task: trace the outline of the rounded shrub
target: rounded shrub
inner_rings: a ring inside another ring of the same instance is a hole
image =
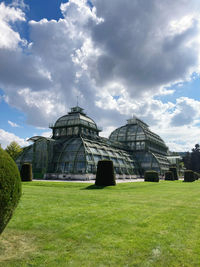
[[[24,163],[21,168],[20,172],[21,180],[24,181],[32,181],[32,165],[29,163]]]
[[[169,180],[173,181],[174,179],[174,175],[172,171],[169,171],[165,172],[165,180]]]
[[[13,212],[17,205],[19,201],[21,194],[21,181],[19,172],[17,166],[13,160],[8,154],[8,153],[1,148],[0,149],[0,234],[1,234],[9,221],[11,219]]]
[[[184,182],[194,182],[195,180],[195,176],[193,171],[191,170],[185,170],[184,173]]]
[[[170,166],[169,171],[173,172],[174,178],[174,180],[178,180],[177,168],[175,167],[171,167]]]
[[[157,172],[153,170],[148,170],[150,171],[145,171],[144,177],[144,181],[153,182],[159,182],[159,177],[158,172]]]
[[[95,185],[100,186],[107,186],[116,185],[114,170],[113,162],[110,160],[102,160],[98,162],[97,169]]]

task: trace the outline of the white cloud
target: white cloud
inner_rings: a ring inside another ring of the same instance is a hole
[[[91,7],[89,7],[88,2],[87,0],[70,0],[66,3],[61,3],[60,10],[61,8],[62,13],[66,20],[70,25],[71,27],[78,26],[78,28],[81,28],[88,24],[88,22],[90,19],[96,22],[97,24],[103,22],[103,19],[96,16],[96,9],[94,6],[91,10]]]
[[[1,35],[0,42],[0,48],[9,49],[13,50],[14,48],[15,50],[20,42],[23,44],[24,42],[25,41],[20,38],[20,34],[12,29],[10,25],[10,23],[13,23],[17,21],[25,21],[25,15],[20,9],[12,7],[9,7],[4,4],[4,2],[3,1],[0,5],[0,37]]]
[[[19,145],[23,147],[29,145],[29,144],[26,140],[19,137],[12,133],[6,131],[2,129],[0,129],[0,143],[2,147],[3,148],[5,149],[12,141],[16,141]]]
[[[23,2],[25,1],[23,0],[13,0],[11,4],[10,5],[10,6],[19,8],[23,10],[24,9],[28,9],[29,11],[29,6]]]
[[[8,124],[13,127],[20,127],[17,123],[11,122],[13,121],[8,120]]]
[[[152,129],[152,130],[158,134],[164,139],[171,150],[176,151],[189,151],[195,144],[200,142],[199,135],[200,137],[200,129],[199,125],[200,121],[199,119],[200,113],[200,101],[196,101],[196,100],[185,97],[181,97],[177,99],[175,104],[171,103],[164,104],[158,100],[157,103],[151,103],[156,105],[160,108],[151,108],[151,112],[149,111],[145,122],[152,121]],[[155,124],[153,122],[156,118],[158,119]]]
[[[41,135],[41,136],[46,137],[51,137],[52,135],[52,131],[45,131],[47,132],[43,132]]]
[[[112,133],[111,132],[115,130],[115,127],[111,126],[107,126],[109,127],[105,127],[101,133],[100,131],[100,136],[105,137],[110,137],[108,136]]]
[[[167,145],[171,151],[180,151],[178,152],[185,151],[191,151],[195,144],[199,143],[200,129],[198,126],[189,126],[173,127],[169,127],[168,129],[167,124],[165,127],[161,128],[158,129],[157,127],[153,128],[156,132],[160,134],[160,135],[165,141]]]
[[[124,2],[120,0],[110,1],[103,0],[93,2],[97,8],[97,15],[104,18],[104,22],[94,26],[92,30],[92,36],[96,46],[102,48],[102,54],[93,63],[91,73],[98,84],[102,86],[113,80],[124,85],[132,97],[137,98],[147,94],[154,95],[165,86],[187,78],[195,68],[198,69],[199,60],[197,51],[199,50],[199,30],[198,26],[199,20],[199,16],[198,12],[200,5],[197,1],[188,2],[180,0],[178,1],[170,1],[159,3],[153,0],[146,3],[146,1],[128,1]],[[179,27],[176,25],[179,21]],[[174,26],[172,32],[172,24]]]
[[[178,99],[177,98],[176,110],[175,110],[171,119],[171,125],[175,126],[190,125],[192,124],[193,125],[195,121],[199,118],[200,114],[200,102],[186,97],[182,97]]]

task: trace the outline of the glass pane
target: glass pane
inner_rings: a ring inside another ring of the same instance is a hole
[[[76,162],[75,166],[75,170],[73,171],[80,173],[85,173],[85,164],[86,166],[85,162]]]
[[[55,133],[54,133],[56,137],[60,135],[60,133],[59,129],[55,129]]]
[[[72,128],[70,127],[68,128],[67,129],[67,135],[72,135]]]
[[[74,135],[77,135],[79,131],[79,128],[78,127],[74,127]]]
[[[93,156],[96,163],[103,158],[99,155],[95,155]]]
[[[60,136],[61,134],[61,136],[65,136],[66,134],[66,128],[61,128]]]

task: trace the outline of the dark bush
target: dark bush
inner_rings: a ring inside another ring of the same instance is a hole
[[[100,186],[105,186],[116,185],[114,170],[113,163],[111,160],[102,160],[98,162],[97,169],[95,185]]]
[[[194,176],[195,180],[198,180],[200,176],[200,174],[196,172],[194,172]]]
[[[169,170],[170,171],[172,172],[174,176],[174,180],[178,180],[177,168],[175,167],[170,167]]]
[[[169,171],[165,172],[165,180],[169,180],[173,181],[174,179],[174,175],[172,171]]]
[[[13,160],[8,154],[7,152],[0,148],[0,234],[1,234],[9,221],[11,219],[13,212],[17,205],[19,201],[21,194],[21,184],[20,175],[17,166]]]
[[[195,180],[195,176],[193,171],[191,170],[186,170],[184,173],[184,182],[194,182]]]
[[[153,182],[159,182],[159,177],[158,172],[151,170],[147,171],[145,171],[144,177],[144,181]]]
[[[24,181],[32,181],[32,165],[28,163],[24,163],[21,168],[20,172],[21,180]]]

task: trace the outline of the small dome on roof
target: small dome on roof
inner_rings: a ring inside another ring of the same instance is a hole
[[[123,142],[129,144],[133,142],[140,141],[152,140],[152,142],[156,142],[160,144],[162,146],[166,147],[165,143],[164,142],[159,135],[156,134],[151,131],[150,131],[149,127],[145,122],[134,116],[132,116],[134,117],[128,120],[127,119],[127,124],[118,128],[111,133],[109,137],[110,141],[116,141]]]

